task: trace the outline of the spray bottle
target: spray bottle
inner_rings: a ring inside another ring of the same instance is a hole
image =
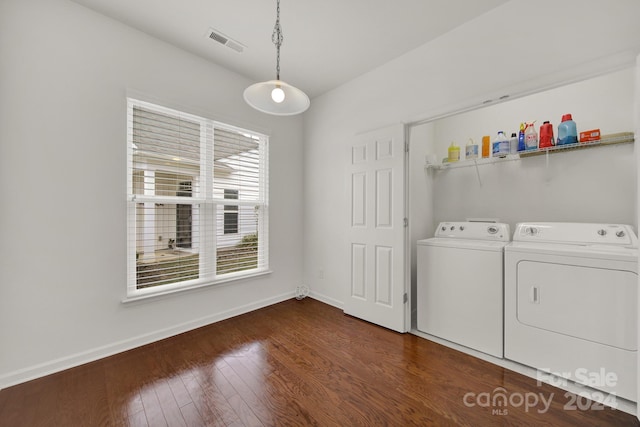
[[[525,142],[526,150],[534,150],[538,149],[538,135],[535,129],[535,121],[531,122],[527,122],[525,130]]]

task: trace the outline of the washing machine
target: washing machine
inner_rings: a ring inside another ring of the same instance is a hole
[[[536,368],[540,372],[550,372],[560,377],[631,400],[636,401],[638,242],[631,226],[614,224],[555,223],[519,223],[515,229],[512,243],[505,248],[505,358]]]
[[[509,225],[501,223],[461,222],[442,222],[438,227],[433,238],[417,241],[417,330],[497,357],[503,358],[503,249],[510,239]]]

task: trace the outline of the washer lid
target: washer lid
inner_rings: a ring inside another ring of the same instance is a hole
[[[631,225],[615,224],[583,223],[564,223],[539,222],[535,223],[518,223],[513,237],[514,242],[558,243],[571,245],[592,246],[601,246],[606,247],[611,246],[618,247],[637,248],[638,244],[636,236]]]
[[[502,241],[496,241],[465,239],[442,237],[433,237],[435,238],[426,239],[417,241],[417,245],[422,246],[443,247],[463,249],[473,250],[492,251],[502,252],[505,247],[510,242]]]
[[[436,229],[434,237],[440,238],[455,239],[478,240],[499,241],[510,242],[510,229],[508,224],[502,223],[468,222],[441,222]]]

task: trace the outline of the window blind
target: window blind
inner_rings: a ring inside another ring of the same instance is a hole
[[[204,118],[135,100],[128,99],[128,165],[127,169],[128,217],[128,295],[164,291],[169,288],[197,286],[268,270],[267,137],[244,129],[240,129]]]

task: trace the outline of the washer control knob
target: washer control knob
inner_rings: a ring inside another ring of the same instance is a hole
[[[494,226],[490,226],[487,228],[487,232],[490,234],[496,234],[498,231],[498,227]]]
[[[603,236],[605,236],[607,233],[607,231],[603,229],[600,229],[597,231],[598,235]]]
[[[455,226],[451,226],[450,229],[451,231],[455,230]]]
[[[527,234],[533,236],[538,234],[538,229],[535,227],[527,227],[525,230],[525,234]]]
[[[442,231],[445,231],[446,229],[445,225],[444,227],[443,225],[441,228]]]
[[[462,231],[466,228],[463,226],[461,226],[459,227],[460,231]]]
[[[622,230],[618,231],[617,230],[616,235],[617,237],[621,237],[620,238],[625,236],[625,232]]]

